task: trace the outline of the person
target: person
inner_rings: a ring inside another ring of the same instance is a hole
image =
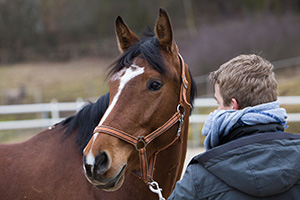
[[[206,121],[201,133],[206,137],[204,143],[206,152],[196,156],[190,162],[182,179],[177,182],[174,190],[169,198],[170,200],[209,199],[235,200],[262,199],[269,200],[296,199],[300,199],[300,134],[285,133],[287,113],[284,108],[280,108],[277,98],[277,84],[271,63],[257,55],[240,55],[221,65],[219,69],[210,73],[209,80],[215,85],[215,98],[218,104],[218,109],[211,113]]]

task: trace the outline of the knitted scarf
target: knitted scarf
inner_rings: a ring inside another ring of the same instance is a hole
[[[219,139],[223,136],[225,136],[231,132],[233,126],[237,123],[241,124],[241,127],[243,124],[250,125],[263,124],[274,123],[278,123],[285,126],[286,122],[287,114],[285,109],[279,107],[279,101],[275,101],[251,107],[247,107],[241,110],[216,110],[210,114],[204,125],[202,131],[202,135],[206,136],[204,143],[206,150],[208,150],[218,145],[219,143]]]

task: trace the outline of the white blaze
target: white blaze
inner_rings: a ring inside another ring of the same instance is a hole
[[[127,83],[135,77],[144,73],[144,68],[142,67],[137,66],[134,62],[129,68],[124,68],[114,75],[111,78],[112,81],[119,80],[119,85],[118,90],[111,103],[107,109],[104,115],[101,119],[99,125],[99,126],[103,124],[103,123],[109,115],[113,109],[116,104],[123,89]],[[90,152],[88,154],[86,158],[86,164],[93,165],[94,165],[95,161],[95,159],[91,151],[94,142],[98,135],[98,133],[95,133],[93,136],[93,142],[91,146]]]
[[[120,95],[123,89],[128,82],[135,77],[144,73],[144,69],[145,68],[137,66],[134,62],[129,68],[125,68],[123,69],[119,72],[114,75],[111,79],[114,80],[120,80],[118,91],[116,95],[114,97],[110,105],[103,116],[100,121],[99,126],[103,124],[103,123],[106,119],[114,107],[117,102]],[[120,75],[124,74],[123,75],[123,76]],[[124,72],[125,70],[125,74]]]

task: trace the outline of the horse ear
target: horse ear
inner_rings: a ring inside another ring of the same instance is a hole
[[[160,46],[164,49],[169,50],[167,51],[178,53],[178,49],[174,39],[173,37],[173,33],[171,24],[170,19],[165,9],[160,8],[159,13],[159,15],[155,25],[155,32],[157,37],[159,41]]]
[[[118,16],[115,23],[115,30],[118,42],[119,49],[121,52],[122,53],[128,49],[134,43],[139,41],[139,38],[131,31],[127,25],[122,19],[120,16]]]

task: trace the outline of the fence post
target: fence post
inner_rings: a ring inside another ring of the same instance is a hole
[[[192,143],[193,147],[197,147],[201,146],[200,133],[199,123],[193,123],[191,124],[192,128]]]
[[[58,122],[60,117],[59,116],[58,101],[56,99],[52,99],[54,100],[51,100],[51,118],[52,124],[54,124]]]
[[[80,97],[76,99],[76,112],[80,111],[84,104],[84,100]]]
[[[46,111],[41,112],[41,117],[42,119],[49,119],[49,112]],[[38,113],[37,114],[38,114]],[[38,116],[38,115],[37,115]]]

